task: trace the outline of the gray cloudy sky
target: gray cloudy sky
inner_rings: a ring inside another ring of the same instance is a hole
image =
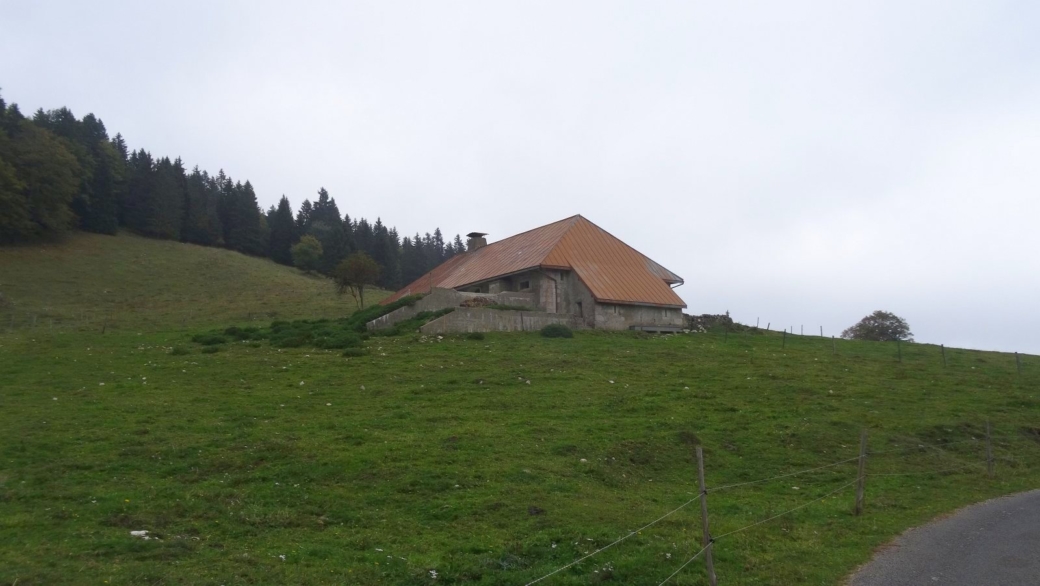
[[[265,208],[285,193],[296,207],[324,185],[351,216],[381,217],[405,234],[441,227],[446,234],[483,230],[494,240],[579,212],[687,279],[680,292],[692,313],[730,311],[737,320],[835,334],[876,308],[907,317],[919,341],[966,347],[1040,353],[1040,156],[1040,4],[1034,1],[708,2],[177,2],[0,1],[0,81],[4,98],[30,110],[68,105],[78,117],[92,111],[132,146],[252,181]]]

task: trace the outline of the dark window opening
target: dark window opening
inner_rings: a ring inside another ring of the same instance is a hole
[[[521,281],[519,284],[519,290],[523,290],[530,289],[530,281]]]

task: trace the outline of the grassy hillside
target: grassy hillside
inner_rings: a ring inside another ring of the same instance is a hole
[[[0,247],[0,293],[8,302],[0,305],[0,329],[22,328],[95,330],[117,328],[153,330],[302,317],[337,317],[351,312],[353,300],[336,296],[329,280],[272,262],[222,249],[123,235],[112,237],[78,232],[62,243],[20,247]],[[386,293],[373,292],[373,302]]]
[[[948,368],[933,345],[903,345],[900,363],[893,345],[843,342],[789,336],[785,349],[779,336],[577,334],[573,339],[546,339],[533,334],[489,334],[486,339],[401,337],[369,339],[367,356],[351,358],[311,348],[280,349],[256,342],[235,343],[205,354],[188,340],[193,331],[54,333],[38,329],[0,337],[0,583],[167,584],[525,584],[662,516],[697,495],[693,446],[704,446],[709,487],[719,487],[831,464],[856,456],[860,428],[869,429],[871,455],[867,480],[865,516],[853,518],[851,486],[790,514],[718,540],[715,552],[720,584],[837,584],[877,546],[908,527],[973,501],[1040,486],[1040,358],[1024,356],[1020,376],[1010,355],[948,350]],[[698,505],[693,504],[614,547],[539,584],[658,584],[700,548]],[[855,478],[854,462],[795,476],[709,493],[713,533],[720,536],[829,494]],[[980,438],[987,418],[993,423],[996,475],[985,476]],[[703,564],[695,560],[672,583],[704,584]],[[74,293],[54,291],[51,298],[74,306]],[[149,530],[156,540],[131,537],[131,530]],[[207,320],[218,319],[222,311],[206,307]]]

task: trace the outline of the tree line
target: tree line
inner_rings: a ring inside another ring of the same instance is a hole
[[[155,157],[143,148],[132,152],[120,133],[110,138],[101,119],[90,113],[78,120],[68,108],[35,112],[30,118],[22,114],[16,104],[7,104],[0,96],[0,245],[57,237],[73,229],[112,235],[122,228],[144,236],[226,248],[293,266],[293,247],[304,241],[317,243],[303,268],[331,275],[346,256],[363,251],[379,265],[378,286],[393,290],[413,281],[443,261],[466,250],[459,235],[446,242],[439,228],[427,234],[401,237],[394,227],[341,213],[334,198],[322,187],[313,202],[306,198],[296,213],[286,196],[265,212],[259,206],[254,188],[249,181],[235,181],[221,170],[214,176],[196,166],[189,172],[180,158]]]

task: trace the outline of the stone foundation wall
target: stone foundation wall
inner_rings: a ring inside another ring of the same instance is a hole
[[[549,324],[563,324],[573,328],[582,328],[583,324],[571,316],[560,314],[503,310],[495,310],[484,308],[459,308],[450,313],[427,323],[419,329],[424,334],[503,331],[537,331]]]
[[[496,304],[522,306],[532,306],[534,302],[534,294],[527,292],[504,292],[497,294],[487,294],[463,292],[445,288],[436,288],[412,305],[399,308],[366,324],[368,330],[384,329],[411,318],[424,311],[437,311],[451,307],[459,307],[468,300],[481,299]]]

